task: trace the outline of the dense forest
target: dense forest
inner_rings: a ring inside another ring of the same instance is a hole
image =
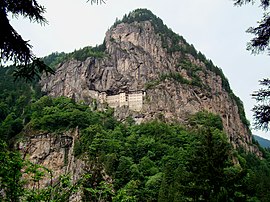
[[[113,109],[109,108],[104,111],[97,111],[82,103],[77,103],[71,99],[63,97],[54,98],[43,96],[36,82],[28,83],[21,81],[14,82],[10,68],[0,68],[0,75],[0,139],[0,186],[1,192],[0,197],[1,201],[66,201],[71,194],[80,190],[84,201],[210,201],[269,201],[270,195],[270,152],[260,148],[263,153],[263,159],[258,159],[253,153],[248,153],[243,149],[234,150],[223,131],[222,121],[219,116],[205,111],[192,115],[186,125],[164,123],[159,120],[155,120],[138,125],[130,117],[124,122],[118,122],[113,116]],[[25,131],[46,131],[53,134],[58,135],[67,130],[76,128],[80,129],[80,136],[75,144],[73,152],[76,158],[87,159],[89,164],[96,164],[95,169],[86,171],[82,179],[75,184],[71,183],[69,176],[63,175],[58,184],[39,189],[31,190],[24,186],[27,182],[22,176],[31,173],[33,180],[37,181],[41,180],[45,172],[54,173],[45,168],[27,161],[21,155],[14,147],[14,143],[26,135],[30,135]],[[100,174],[102,169],[113,179],[110,183],[104,180]]]

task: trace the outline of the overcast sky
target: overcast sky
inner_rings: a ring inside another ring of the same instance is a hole
[[[46,12],[45,16],[49,23],[44,26],[29,22],[29,20],[21,18],[12,20],[12,24],[25,40],[30,40],[30,44],[33,45],[33,52],[40,57],[45,56],[55,51],[62,52],[70,52],[89,45],[94,46],[102,43],[106,32],[114,22],[116,18],[121,19],[123,15],[137,8],[147,8],[163,20],[165,24],[175,32],[181,35],[186,39],[188,43],[193,44],[197,50],[205,54],[207,58],[212,60],[214,64],[221,68],[228,79],[235,94],[244,102],[247,118],[252,122],[252,114],[251,109],[255,103],[251,98],[250,94],[255,90],[259,89],[258,80],[268,77],[270,72],[270,56],[264,55],[253,56],[246,49],[246,44],[253,36],[246,33],[247,28],[251,26],[256,26],[257,21],[261,19],[262,15],[262,10],[256,5],[248,5],[241,7],[235,7],[232,0],[142,0],[103,0],[107,4],[96,5],[92,5],[84,0],[38,0],[38,2],[46,8]],[[260,131],[253,131],[253,133],[261,136],[270,139],[270,133],[264,133]]]

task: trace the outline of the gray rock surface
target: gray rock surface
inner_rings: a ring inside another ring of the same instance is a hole
[[[221,77],[207,69],[205,64],[191,55],[186,53],[179,52],[169,53],[162,45],[162,41],[160,35],[156,34],[155,30],[150,21],[143,22],[122,23],[110,29],[106,34],[105,40],[106,48],[106,55],[103,59],[88,58],[83,62],[75,60],[67,61],[59,65],[55,75],[44,77],[41,82],[42,90],[51,96],[61,96],[73,97],[78,101],[82,100],[89,104],[97,97],[93,96],[93,92],[105,92],[109,95],[114,95],[123,92],[127,92],[141,90],[145,92],[144,103],[140,112],[135,112],[126,107],[115,108],[115,114],[120,120],[130,115],[139,123],[153,119],[161,118],[169,122],[176,121],[184,124],[189,115],[202,110],[206,110],[220,115],[222,119],[225,131],[234,147],[242,147],[249,151],[256,153],[259,157],[261,155],[257,147],[253,146],[250,131],[241,121],[237,104],[228,93],[223,89]],[[198,68],[194,74],[200,79],[202,86],[191,85],[184,82],[180,82],[169,78],[161,79],[162,76],[172,74],[178,74],[187,81],[191,82],[193,78],[189,74],[186,69],[180,63],[185,60],[187,60]],[[167,43],[171,43],[169,38]]]

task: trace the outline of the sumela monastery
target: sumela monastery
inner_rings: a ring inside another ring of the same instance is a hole
[[[110,107],[114,108],[124,106],[128,106],[130,110],[136,111],[140,111],[142,109],[143,103],[143,99],[146,94],[144,91],[131,91],[127,93],[126,92],[122,92],[118,94],[114,95],[107,95],[106,92],[102,92],[92,91],[90,93],[92,98],[94,98],[98,100],[99,102],[103,103],[107,103]]]

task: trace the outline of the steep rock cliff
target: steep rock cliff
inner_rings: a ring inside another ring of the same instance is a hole
[[[85,162],[80,159],[74,158],[73,151],[75,141],[78,137],[78,129],[74,129],[62,133],[56,134],[45,132],[37,131],[30,135],[26,135],[24,139],[17,144],[24,158],[34,163],[44,167],[52,172],[52,176],[48,173],[44,172],[45,176],[41,178],[41,180],[37,182],[33,181],[28,183],[28,187],[35,187],[42,188],[51,184],[56,184],[60,176],[66,174],[70,175],[73,183],[76,183],[81,177],[84,172],[85,166]],[[72,195],[69,201],[81,201],[81,197],[78,191],[78,193]]]
[[[116,23],[106,34],[105,41],[106,48],[104,57],[100,59],[90,57],[83,61],[79,61],[74,59],[62,62],[57,68],[56,74],[48,77],[44,77],[41,83],[43,91],[52,96],[62,96],[73,97],[78,101],[82,100],[88,104],[97,103],[99,107],[104,107],[104,100],[100,99],[99,93],[103,92],[107,95],[116,95],[122,92],[128,92],[141,91],[145,92],[143,99],[143,105],[140,111],[133,111],[127,106],[120,106],[115,108],[115,115],[120,119],[124,119],[128,116],[132,116],[138,123],[144,121],[155,119],[161,119],[167,121],[176,121],[184,124],[189,115],[202,110],[206,110],[220,115],[222,119],[225,130],[232,144],[236,147],[243,147],[247,150],[260,155],[257,147],[252,146],[252,141],[250,132],[245,121],[245,117],[241,108],[242,106],[231,91],[227,81],[220,69],[216,67],[200,53],[199,53],[181,37],[175,34],[164,25],[161,20],[150,13],[149,18],[149,11],[141,10],[137,10],[132,13],[121,21]],[[162,24],[157,25],[157,22]]]

